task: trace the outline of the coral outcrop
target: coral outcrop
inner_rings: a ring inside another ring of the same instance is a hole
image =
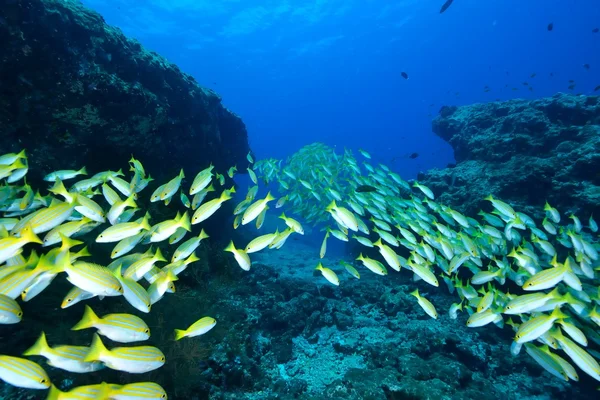
[[[438,117],[433,122],[433,131],[453,147],[457,163],[455,167],[441,170],[433,170],[419,176],[419,180],[428,185],[438,195],[441,203],[451,205],[471,214],[480,210],[484,197],[490,193],[516,206],[519,210],[539,216],[546,200],[563,212],[576,212],[585,217],[597,210],[600,203],[600,97],[558,94],[552,97],[536,100],[515,100],[456,107],[443,107]]]
[[[36,164],[32,171],[39,174],[58,169],[88,167],[94,170],[103,170],[124,162],[133,154],[150,168],[150,172],[160,178],[176,174],[181,167],[196,171],[212,162],[222,172],[236,163],[239,170],[245,170],[249,148],[246,129],[241,119],[223,106],[220,97],[210,90],[200,87],[194,79],[159,55],[147,50],[136,41],[125,37],[119,29],[107,25],[101,16],[75,1],[51,0],[22,0],[0,2],[0,135],[0,154],[25,148]]]

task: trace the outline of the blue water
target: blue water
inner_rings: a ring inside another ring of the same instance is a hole
[[[224,104],[242,117],[248,128],[251,146],[258,158],[272,157],[284,158],[306,144],[318,141],[340,148],[364,148],[373,154],[376,161],[388,163],[407,178],[415,177],[419,171],[444,166],[453,161],[452,149],[431,132],[431,121],[442,105],[456,105],[514,98],[537,98],[568,90],[570,78],[578,85],[571,92],[589,94],[600,82],[600,33],[592,33],[593,28],[600,26],[600,8],[597,0],[458,0],[443,14],[438,13],[443,0],[326,0],[314,1],[246,0],[242,1],[208,0],[84,0],[85,4],[101,13],[109,24],[115,25],[150,49],[155,50],[195,77],[201,85],[212,88],[222,96]],[[404,157],[413,151],[420,154],[415,160]],[[523,85],[526,81],[535,89],[532,93]],[[408,72],[409,80],[401,78],[401,71]],[[546,30],[549,23],[555,24],[552,32]],[[482,91],[487,84],[492,91]]]

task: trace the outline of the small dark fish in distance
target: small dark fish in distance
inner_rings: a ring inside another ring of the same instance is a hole
[[[600,85],[599,85],[594,88],[594,92],[599,91],[600,91]]]
[[[357,187],[355,191],[361,193],[366,193],[373,192],[377,191],[377,188],[369,185],[362,185],[358,187]]]
[[[553,23],[549,23],[547,27],[548,32],[549,31],[552,31],[554,26]]]
[[[600,32],[600,28],[594,28],[592,31],[592,33],[596,33]]]
[[[573,90],[576,86],[577,85],[573,84],[569,86],[568,87],[569,90]]]
[[[401,75],[404,79],[408,80],[409,78],[408,74],[405,72],[401,72]]]
[[[569,83],[574,83],[575,81],[571,79],[570,78]]]
[[[447,0],[442,6],[440,10],[440,14],[444,13],[451,5],[453,2],[453,0]]]
[[[411,159],[416,159],[419,155],[419,153],[413,152],[415,153],[411,153],[408,157]]]
[[[591,69],[590,68],[590,65],[586,63],[587,64],[583,64],[583,67],[587,70]]]
[[[530,76],[530,78],[534,78],[536,75],[536,73],[532,73]]]

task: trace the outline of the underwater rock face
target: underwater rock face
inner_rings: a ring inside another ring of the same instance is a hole
[[[87,167],[92,170],[106,169],[125,162],[133,154],[147,165],[162,166],[148,172],[158,178],[174,175],[181,169],[198,170],[212,163],[222,171],[236,164],[241,171],[247,167],[246,155],[249,149],[246,127],[241,119],[223,106],[220,97],[210,90],[200,87],[194,79],[159,55],[143,48],[137,41],[126,38],[120,30],[107,25],[100,15],[73,1],[37,0],[21,0],[0,2],[0,73],[0,154],[25,148],[35,164],[30,166],[34,175],[58,169]]]
[[[433,122],[433,131],[453,147],[457,163],[456,167],[442,170],[433,170],[419,176],[419,180],[438,193],[440,202],[455,206],[467,213],[476,213],[481,207],[482,199],[490,193],[499,197],[531,215],[540,216],[546,201],[563,212],[572,211],[588,215],[599,209],[600,193],[600,97],[558,94],[552,97],[535,100],[514,100],[457,107],[443,107],[438,117]]]

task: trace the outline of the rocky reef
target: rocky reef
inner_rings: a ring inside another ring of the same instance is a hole
[[[26,149],[34,162],[31,176],[58,169],[87,167],[96,170],[103,170],[124,162],[133,154],[145,164],[162,166],[152,173],[159,178],[177,174],[179,168],[198,170],[212,162],[221,171],[237,164],[239,170],[245,170],[247,162],[245,156],[249,150],[246,128],[241,119],[223,106],[220,97],[210,90],[200,87],[194,79],[156,53],[147,50],[136,41],[125,37],[119,29],[107,25],[101,16],[75,1],[53,0],[9,0],[0,3],[0,114],[0,153]]]
[[[457,163],[455,167],[441,170],[433,170],[419,176],[419,180],[426,184],[438,194],[441,203],[454,206],[470,214],[475,213],[482,207],[483,197],[491,194],[511,203],[520,210],[540,217],[545,200],[565,213],[576,212],[586,218],[592,213],[598,213],[600,201],[600,97],[558,94],[552,97],[535,100],[515,100],[480,104],[458,107],[443,107],[433,122],[433,131],[453,147]]]

